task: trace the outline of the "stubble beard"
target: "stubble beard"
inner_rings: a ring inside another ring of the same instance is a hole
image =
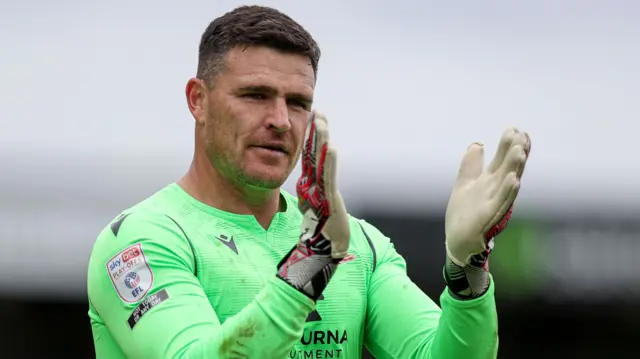
[[[239,189],[248,188],[255,190],[273,190],[281,187],[291,174],[293,168],[289,169],[285,175],[278,179],[270,178],[264,178],[264,176],[252,174],[247,170],[247,163],[243,160],[237,160],[227,154],[226,151],[216,147],[215,141],[208,141],[208,154],[209,160],[213,167],[235,187]]]

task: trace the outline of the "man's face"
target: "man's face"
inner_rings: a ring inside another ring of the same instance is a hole
[[[283,53],[266,47],[236,47],[228,53],[225,70],[215,79],[211,89],[207,89],[204,96],[200,136],[204,140],[208,158],[216,169],[233,182],[264,188],[278,188],[284,183],[292,171],[298,159],[312,101],[315,82],[315,76],[309,59],[301,55]]]

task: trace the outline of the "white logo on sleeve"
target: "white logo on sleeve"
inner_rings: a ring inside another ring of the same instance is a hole
[[[138,243],[127,248],[116,255],[106,265],[109,276],[116,291],[122,300],[129,303],[134,303],[140,301],[149,291],[153,283],[153,274],[148,264],[140,244]]]

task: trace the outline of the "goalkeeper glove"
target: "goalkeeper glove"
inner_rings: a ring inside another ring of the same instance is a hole
[[[505,229],[510,219],[514,202],[520,187],[520,181],[531,147],[530,139],[527,133],[511,128],[504,132],[496,154],[486,171],[483,172],[483,144],[475,143],[470,146],[463,158],[453,190],[448,203],[445,220],[447,263],[445,270],[445,277],[452,292],[470,296],[482,295],[488,286],[488,257],[493,247],[493,239]]]
[[[303,144],[301,161],[302,173],[297,183],[298,206],[303,215],[301,226],[301,235],[298,243],[278,265],[278,276],[297,289],[314,300],[319,297],[337,268],[339,262],[346,256],[350,238],[350,233],[346,209],[337,187],[336,174],[337,151],[330,146],[327,119],[316,111],[311,113]]]

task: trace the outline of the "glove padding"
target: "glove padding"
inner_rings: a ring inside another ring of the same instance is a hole
[[[337,187],[337,151],[330,145],[327,119],[323,114],[313,111],[307,128],[301,160],[302,168],[302,174],[297,183],[297,191],[300,210],[304,216],[301,229],[302,233],[301,240],[317,241],[319,237],[323,237],[330,242],[332,258],[341,259],[345,257],[348,249],[350,233],[346,208]]]
[[[315,300],[323,291],[336,269],[340,260],[346,256],[350,238],[350,233],[346,209],[337,187],[336,174],[337,152],[329,143],[328,120],[321,114],[315,111],[311,113],[302,148],[302,173],[297,183],[298,206],[303,215],[300,241],[278,265],[278,276],[294,287]]]
[[[474,255],[491,252],[493,244],[493,238],[503,231],[511,216],[512,207],[520,188],[520,182],[531,147],[531,142],[527,133],[521,132],[514,128],[509,128],[503,134],[496,154],[486,171],[483,172],[484,150],[483,145],[479,143],[472,144],[464,155],[453,190],[448,203],[445,220],[446,246],[448,256],[456,264],[463,267],[469,263]]]

